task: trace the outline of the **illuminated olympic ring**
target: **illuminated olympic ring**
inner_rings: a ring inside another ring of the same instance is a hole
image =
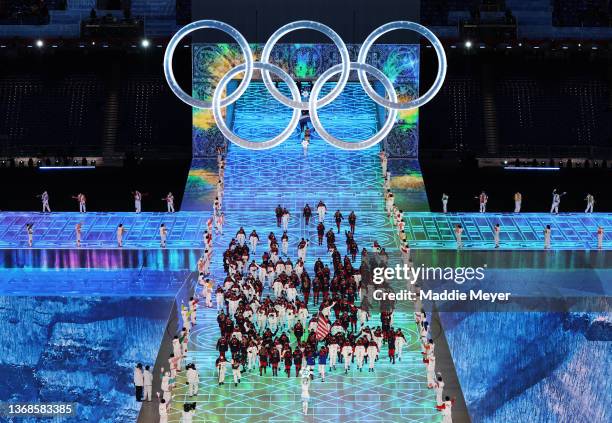
[[[297,21],[283,26],[273,34],[263,47],[261,62],[254,62],[252,52],[245,38],[234,28],[220,21],[208,20],[200,20],[187,25],[179,30],[170,40],[164,56],[164,73],[171,89],[179,99],[193,107],[204,109],[212,109],[214,118],[221,132],[231,142],[247,149],[258,150],[268,149],[278,145],[290,137],[299,122],[300,111],[308,109],[312,123],[318,134],[327,142],[339,148],[349,150],[359,150],[368,148],[376,144],[386,137],[392,129],[399,110],[408,110],[417,108],[429,102],[439,91],[445,79],[447,64],[444,49],[438,38],[427,28],[414,22],[404,21],[390,22],[374,30],[366,39],[359,51],[357,62],[350,62],[349,54],[345,44],[338,34],[326,25],[312,21]],[[236,40],[245,58],[245,63],[232,68],[223,76],[214,92],[212,102],[208,102],[191,97],[181,89],[174,76],[172,65],[172,57],[180,40],[193,31],[204,28],[218,29],[228,34]],[[398,29],[406,29],[415,31],[429,40],[435,49],[438,60],[438,69],[436,79],[428,91],[421,97],[402,103],[398,102],[397,94],[392,83],[381,71],[366,63],[367,54],[376,40],[385,33]],[[301,95],[293,79],[280,68],[268,62],[274,45],[286,34],[299,29],[309,29],[318,31],[329,37],[339,50],[342,62],[325,71],[315,82],[308,102],[301,101]],[[221,109],[235,102],[246,90],[251,80],[254,68],[260,70],[265,85],[274,98],[283,104],[293,109],[292,119],[284,131],[272,139],[262,142],[255,142],[242,139],[232,132],[227,126],[222,115]],[[346,85],[351,70],[356,70],[361,84],[369,97],[378,104],[387,109],[387,118],[381,129],[369,139],[358,142],[347,142],[335,138],[324,129],[318,117],[318,108],[328,104],[338,97]],[[270,76],[270,71],[287,83],[293,99],[286,98],[275,86]],[[239,73],[244,73],[244,77],[234,92],[223,98],[222,96],[229,81]],[[387,93],[387,98],[380,96],[372,87],[365,74],[370,74],[382,83]],[[340,74],[336,86],[322,98],[318,98],[324,84],[336,74]]]
[[[376,144],[386,137],[392,129],[397,117],[398,111],[393,109],[388,110],[387,117],[382,127],[378,132],[368,139],[360,142],[350,142],[339,140],[327,132],[323,127],[318,116],[317,105],[317,100],[321,89],[326,82],[333,76],[341,71],[341,64],[338,64],[325,71],[315,82],[310,93],[309,106],[310,119],[319,136],[329,143],[339,148],[347,150],[359,150],[366,149]],[[369,73],[381,82],[385,88],[392,102],[397,102],[397,96],[392,83],[384,73],[376,68],[368,64],[362,63],[350,62],[350,70],[356,70]]]
[[[236,101],[246,90],[251,80],[253,72],[253,55],[250,47],[243,35],[234,28],[226,23],[214,20],[200,20],[189,24],[183,27],[171,38],[164,55],[164,71],[166,79],[171,89],[178,98],[190,106],[202,109],[212,109],[212,103],[194,98],[183,91],[176,80],[173,71],[172,59],[177,46],[182,39],[189,34],[199,29],[207,28],[220,30],[226,33],[236,40],[245,58],[246,71],[243,79],[235,91],[221,101],[221,106],[224,107]]]
[[[389,109],[408,110],[417,108],[429,102],[437,93],[440,89],[445,79],[447,68],[447,62],[445,52],[441,42],[429,29],[419,24],[408,21],[395,21],[383,25],[373,31],[366,39],[359,51],[357,63],[365,63],[367,55],[373,44],[379,37],[388,32],[398,29],[403,29],[412,30],[418,33],[427,39],[432,45],[436,53],[438,61],[438,68],[436,78],[433,84],[427,92],[419,98],[403,103],[387,100],[376,93],[367,78],[364,70],[358,70],[358,76],[362,86],[370,98],[380,105]]]
[[[344,89],[350,75],[349,62],[350,64],[350,58],[348,50],[344,42],[337,33],[327,26],[317,22],[311,21],[297,21],[288,24],[277,30],[268,40],[263,48],[260,61],[264,63],[268,63],[272,49],[276,45],[277,41],[285,35],[297,29],[310,29],[318,31],[324,34],[330,38],[339,50],[341,58],[341,75],[335,87],[315,105],[318,107],[322,107],[328,104],[337,98]],[[295,101],[291,101],[284,96],[274,85],[268,71],[262,71],[262,78],[268,90],[274,98],[286,106],[303,110],[309,109],[309,102]]]
[[[236,75],[244,71],[247,64],[240,64],[230,70],[223,76],[213,94],[212,107],[214,117],[219,129],[226,138],[235,144],[248,149],[259,150],[272,148],[278,145],[287,139],[292,134],[299,123],[301,113],[299,108],[294,108],[291,120],[283,132],[277,136],[270,140],[262,142],[255,142],[242,139],[232,132],[227,125],[222,115],[221,97],[229,81]],[[280,77],[288,86],[291,92],[294,101],[299,101],[301,98],[301,94],[295,82],[287,73],[277,66],[268,63],[254,62],[253,67],[259,70],[273,73]]]

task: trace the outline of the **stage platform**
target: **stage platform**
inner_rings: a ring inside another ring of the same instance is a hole
[[[123,250],[162,250],[159,241],[159,226],[163,222],[168,229],[167,250],[186,249],[199,249],[203,247],[202,238],[210,212],[146,213],[137,214],[128,212],[106,213],[87,213],[57,212],[44,214],[35,212],[1,212],[0,217],[0,249],[76,249],[74,228],[77,223],[82,222],[82,250],[116,248],[116,227],[122,222],[126,229]],[[464,227],[464,249],[485,250],[494,247],[492,227],[499,222],[501,226],[501,249],[520,250],[538,250],[543,248],[543,229],[548,223],[552,227],[552,250],[587,250],[597,248],[596,232],[599,225],[605,229],[603,249],[612,249],[612,213],[574,213],[554,215],[546,213],[484,213],[448,213],[413,212],[405,213],[406,233],[412,249],[456,249],[453,230],[457,223]],[[365,228],[375,239],[377,231],[384,237],[384,228],[390,224],[379,212],[362,210],[359,214],[358,228]],[[251,226],[260,230],[275,230],[273,208],[269,212],[257,211],[250,213],[247,230],[251,231]],[[34,247],[27,247],[26,223],[34,223]],[[239,226],[241,222],[233,222],[232,214],[226,216],[226,227],[231,228]],[[291,226],[304,225],[295,210],[290,210],[294,213]],[[309,233],[313,242],[316,237],[315,226],[311,225]],[[388,245],[391,251],[395,247]],[[342,210],[348,215],[349,210]]]

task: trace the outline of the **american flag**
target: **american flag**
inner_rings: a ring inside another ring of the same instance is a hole
[[[317,325],[316,336],[318,341],[325,339],[325,337],[329,334],[330,330],[330,325],[328,319],[321,313],[319,313],[317,321]]]

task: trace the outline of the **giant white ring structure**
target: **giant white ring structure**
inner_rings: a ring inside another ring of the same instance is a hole
[[[317,101],[320,91],[325,83],[333,76],[341,71],[342,68],[340,64],[332,67],[326,71],[317,79],[312,88],[309,100],[309,106],[310,118],[313,125],[318,134],[327,142],[339,148],[346,150],[361,150],[366,149],[380,142],[383,138],[387,136],[392,129],[397,117],[398,110],[389,108],[386,120],[382,127],[378,132],[368,139],[360,142],[351,142],[343,141],[329,134],[322,125],[318,116],[317,105]],[[373,75],[377,79],[383,84],[391,101],[397,103],[397,95],[392,83],[384,73],[376,68],[368,64],[362,63],[350,62],[350,70],[355,70]]]
[[[164,71],[166,79],[171,89],[178,98],[190,106],[202,109],[212,109],[212,102],[196,99],[185,92],[179,85],[174,75],[172,63],[172,59],[177,46],[181,40],[189,34],[199,29],[216,29],[224,32],[234,38],[240,48],[245,59],[244,76],[241,82],[235,91],[229,96],[223,99],[220,105],[224,107],[236,101],[246,90],[251,80],[253,72],[253,55],[250,47],[247,41],[241,33],[231,26],[223,22],[214,20],[200,20],[191,23],[181,28],[171,39],[166,49],[164,57]]]
[[[263,150],[272,148],[280,144],[292,135],[299,122],[301,115],[300,108],[293,108],[293,112],[291,120],[283,132],[270,140],[259,142],[249,141],[239,137],[229,129],[222,115],[222,101],[221,96],[229,81],[238,74],[245,71],[246,64],[240,64],[227,72],[221,79],[213,94],[212,105],[213,114],[218,127],[224,136],[233,143],[247,149],[256,150]],[[301,95],[297,86],[293,79],[287,73],[277,66],[268,63],[254,62],[252,67],[257,70],[272,72],[281,78],[288,85],[294,100],[301,100]]]
[[[280,38],[293,31],[300,29],[311,29],[322,33],[331,39],[338,49],[341,57],[341,74],[336,86],[325,96],[317,103],[317,107],[322,107],[337,98],[343,90],[347,82],[350,75],[350,58],[348,50],[344,42],[338,34],[329,27],[319,22],[304,20],[302,21],[296,21],[283,26],[273,33],[264,46],[260,60],[263,63],[269,63],[270,55],[273,48]],[[275,99],[289,107],[305,110],[309,108],[309,102],[291,100],[284,96],[274,85],[269,73],[264,69],[261,73],[264,84]]]
[[[445,52],[441,42],[431,30],[417,23],[408,21],[395,21],[383,25],[373,31],[366,39],[360,49],[358,56],[357,62],[363,65],[366,61],[367,55],[373,44],[379,37],[388,32],[399,29],[412,30],[418,33],[427,39],[432,45],[436,53],[438,61],[438,68],[436,78],[434,82],[427,92],[418,98],[402,103],[388,100],[379,95],[372,87],[367,78],[366,73],[362,70],[357,71],[360,82],[368,96],[374,101],[380,105],[391,109],[408,110],[417,108],[429,102],[439,91],[445,79],[447,68],[447,62]]]
[[[437,37],[427,28],[417,23],[406,21],[396,21],[385,24],[373,31],[366,39],[359,51],[357,62],[350,62],[348,50],[344,42],[337,33],[327,26],[313,21],[296,21],[283,26],[272,35],[263,48],[261,62],[254,62],[251,49],[246,40],[235,28],[223,22],[212,20],[200,20],[187,25],[179,30],[170,40],[164,56],[164,71],[168,84],[177,97],[190,106],[202,109],[212,109],[214,118],[220,130],[228,140],[244,148],[258,150],[268,149],[280,144],[288,138],[298,124],[301,110],[309,110],[312,124],[325,141],[339,148],[349,150],[359,150],[369,148],[382,140],[392,130],[399,110],[410,110],[426,104],[438,93],[446,77],[447,61],[443,46]],[[172,58],[178,44],[183,38],[195,30],[204,28],[217,29],[228,34],[236,40],[245,58],[245,62],[233,68],[224,75],[214,92],[212,103],[196,99],[184,92],[177,83],[172,69]],[[365,63],[369,51],[376,40],[385,33],[397,29],[413,30],[428,39],[435,49],[438,60],[438,69],[435,81],[426,93],[422,96],[404,103],[399,102],[393,84],[383,72]],[[318,31],[329,37],[340,51],[341,63],[325,71],[315,82],[308,102],[303,102],[296,84],[288,74],[277,66],[268,63],[274,45],[285,35],[297,29],[309,29]],[[274,98],[294,110],[290,123],[282,133],[270,140],[261,142],[253,142],[240,138],[228,128],[222,116],[221,109],[235,102],[246,90],[252,78],[254,68],[260,70],[265,85]],[[317,108],[325,106],[338,97],[346,85],[351,69],[357,70],[360,83],[369,97],[388,111],[387,118],[381,129],[369,139],[358,142],[343,141],[332,136],[324,129],[318,117]],[[276,87],[272,81],[269,72],[274,73],[287,83],[290,89],[293,99],[284,96]],[[229,80],[244,71],[244,77],[234,92],[224,98],[221,98]],[[325,82],[340,72],[337,84],[327,95],[320,99],[318,97]],[[383,97],[374,90],[367,77],[368,73],[380,81],[385,88],[388,98]]]

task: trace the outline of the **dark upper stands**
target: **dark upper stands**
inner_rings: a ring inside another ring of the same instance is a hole
[[[519,25],[524,27],[535,26],[579,27],[612,27],[612,2],[608,0],[460,0],[428,0],[421,2],[421,22],[430,25],[439,26],[456,25],[460,19],[472,18],[485,11],[502,11],[507,8],[517,15]]]
[[[94,74],[86,74],[72,73],[68,75],[55,75],[47,77],[38,71],[19,74],[9,74],[0,78],[0,137],[4,137],[3,143],[6,150],[30,154],[39,152],[44,154],[57,153],[62,156],[76,153],[85,154],[99,147],[103,120],[103,112],[102,108],[104,95],[103,81]]]
[[[588,156],[604,153],[612,156],[612,64],[603,60],[590,60],[586,57],[580,58],[550,58],[515,55],[506,57],[502,55],[464,56],[458,53],[450,57],[448,74],[445,84],[435,99],[420,111],[420,144],[422,150],[442,150],[465,151],[477,154],[492,154],[487,148],[487,137],[485,133],[485,122],[489,117],[495,129],[499,154],[517,155],[529,153],[548,156],[570,154],[574,152]],[[491,100],[492,113],[486,114],[485,97]],[[485,71],[489,76],[489,83],[485,84]]]
[[[164,78],[157,75],[142,74],[132,75],[121,82],[120,111],[119,149],[123,151],[132,151],[136,153],[150,151],[166,151],[175,149],[175,144],[187,144],[182,140],[177,139],[177,127],[184,119],[177,119],[177,110],[170,110],[169,106],[175,104],[176,98],[169,88]],[[188,106],[182,105],[178,108],[184,113],[189,114]]]
[[[481,87],[478,75],[458,74],[447,75],[445,83],[436,97],[423,110],[419,115],[420,123],[420,143],[423,148],[431,148],[460,151],[472,149],[478,149],[482,147],[484,136],[483,130],[482,99]]]
[[[553,0],[553,25],[557,26],[598,27],[612,27],[612,3],[608,0]]]
[[[499,74],[495,89],[495,93],[498,115],[500,141],[504,145],[550,145],[587,147],[592,146],[609,146],[612,141],[610,127],[612,118],[609,75],[586,67],[583,71],[559,68],[555,72],[548,66],[529,66],[521,70],[514,67],[505,69]]]
[[[30,54],[15,58],[0,57],[3,65],[0,69],[0,157],[35,156],[101,156],[110,149],[116,154],[130,153],[153,156],[161,154],[189,156],[191,149],[191,112],[169,91],[160,65],[162,49],[155,51],[126,54],[122,52],[61,52],[39,56]]]

